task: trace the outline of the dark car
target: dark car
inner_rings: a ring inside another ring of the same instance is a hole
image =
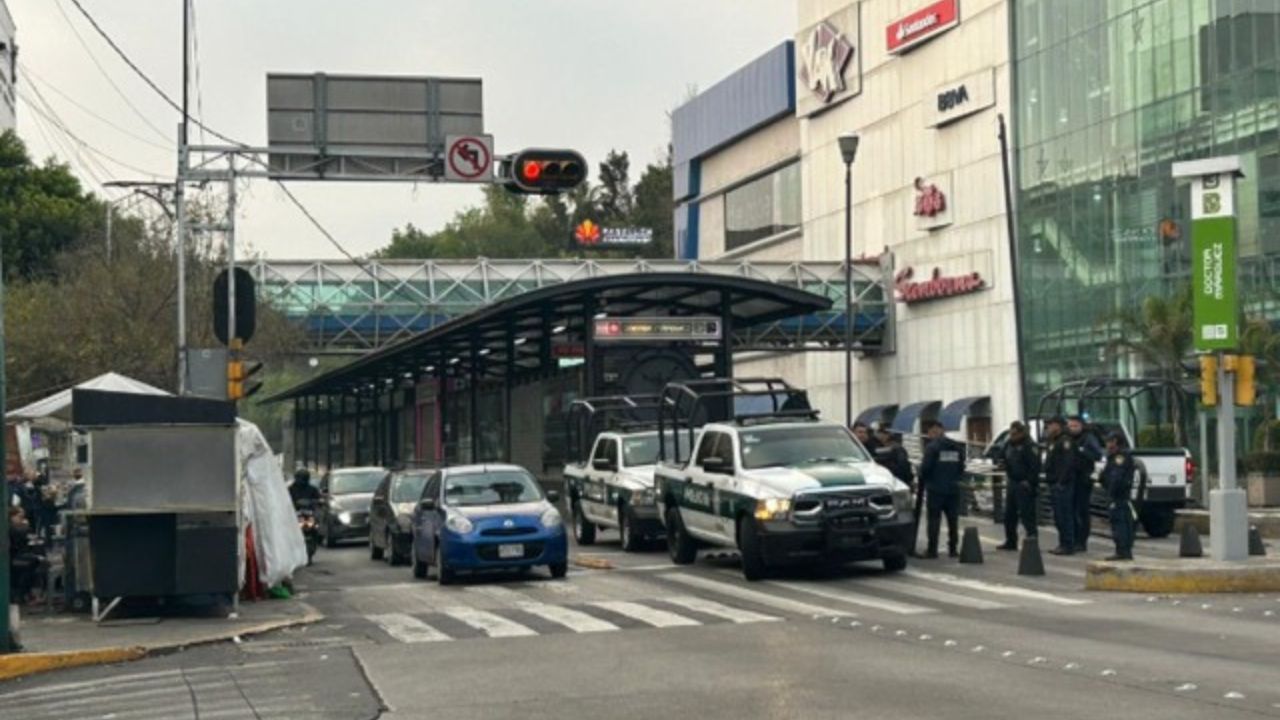
[[[388,475],[387,469],[376,467],[360,467],[334,470],[324,476],[320,485],[323,500],[317,520],[320,532],[326,547],[334,548],[341,539],[367,539],[369,530],[369,511],[374,491]]]
[[[535,478],[524,468],[504,463],[447,468],[433,473],[414,512],[411,563],[415,577],[425,579],[433,566],[440,584],[450,584],[458,573],[547,566],[553,578],[563,578],[567,571],[567,540],[561,516],[553,504],[559,498],[555,492],[544,493]]]
[[[422,494],[427,481],[435,471],[430,469],[416,469],[395,472],[385,478],[374,492],[369,519],[370,558],[376,560],[385,558],[390,565],[398,565],[408,562],[412,537],[412,515]]]

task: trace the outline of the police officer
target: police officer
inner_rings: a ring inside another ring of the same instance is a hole
[[[877,444],[874,454],[874,460],[880,465],[886,468],[899,480],[909,486],[914,486],[914,472],[907,453],[886,423],[880,423],[875,429],[875,437]]]
[[[1075,550],[1075,532],[1076,522],[1074,477],[1072,471],[1072,461],[1077,452],[1074,441],[1063,432],[1064,421],[1059,416],[1047,420],[1045,437],[1046,453],[1043,465],[1044,474],[1052,495],[1055,525],[1059,536],[1059,545],[1048,552],[1057,555],[1072,555]]]
[[[876,439],[872,436],[870,427],[865,423],[861,421],[856,421],[852,429],[853,433],[858,440],[874,457],[879,445]]]
[[[1106,443],[1106,461],[1101,476],[1101,483],[1107,494],[1109,515],[1115,547],[1115,554],[1105,559],[1109,561],[1125,561],[1133,559],[1132,552],[1135,531],[1133,511],[1130,501],[1135,473],[1135,467],[1131,453],[1126,447],[1123,435],[1114,432],[1108,435]]]
[[[1016,421],[1011,424],[1003,455],[1007,481],[1007,496],[1004,515],[1006,542],[997,548],[1003,550],[1016,550],[1018,546],[1017,526],[1020,518],[1027,538],[1037,537],[1036,498],[1038,492],[1041,467],[1040,451],[1030,439],[1025,424]]]
[[[948,527],[948,552],[950,557],[957,557],[958,535],[958,515],[961,498],[961,484],[965,467],[965,446],[946,437],[941,422],[929,421],[924,425],[928,440],[920,468],[920,479],[926,490],[927,530],[928,549],[925,558],[933,559],[938,557],[938,544],[941,520],[941,515],[945,513]]]
[[[1082,418],[1075,416],[1068,419],[1067,434],[1072,440],[1076,451],[1071,463],[1074,482],[1074,491],[1073,506],[1075,511],[1074,550],[1079,553],[1087,552],[1087,544],[1091,531],[1091,503],[1093,487],[1093,476],[1097,463],[1103,459],[1103,449],[1094,435],[1086,432]]]

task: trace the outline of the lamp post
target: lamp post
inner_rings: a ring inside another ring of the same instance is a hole
[[[846,426],[851,428],[853,424],[852,404],[853,326],[852,214],[852,166],[856,158],[860,137],[854,133],[844,133],[837,139],[845,171],[845,293],[846,297],[844,325],[845,335],[845,396]]]

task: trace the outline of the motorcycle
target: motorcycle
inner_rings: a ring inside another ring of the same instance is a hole
[[[308,567],[312,564],[313,558],[319,544],[319,530],[314,511],[310,509],[298,509],[297,517],[304,540],[306,550]]]

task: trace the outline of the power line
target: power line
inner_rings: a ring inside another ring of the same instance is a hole
[[[26,98],[31,108],[64,133],[67,137],[86,150],[119,166],[158,180],[161,176],[121,160],[97,148],[79,137],[70,130],[48,103],[35,85],[30,86],[39,102],[33,101],[31,97],[20,90],[20,94]],[[111,171],[104,167],[99,162],[99,169],[109,176]]]
[[[192,61],[194,68],[194,78],[196,91],[197,109],[197,114],[200,120],[204,120],[202,91],[201,86],[200,55],[199,35],[197,30],[196,7],[195,0],[184,0],[189,4],[190,14],[190,26],[192,42]],[[202,124],[197,123],[201,137],[201,145],[206,144],[204,135],[205,130]]]
[[[66,13],[59,0],[54,0],[54,5],[57,9],[71,30],[90,59],[108,83],[116,92],[130,109],[152,130],[160,137],[168,140],[170,136],[152,123],[145,113],[132,103],[128,96],[115,82],[97,58],[77,29],[71,19]]]
[[[34,123],[49,149],[50,153],[55,154],[60,152],[68,156],[68,163],[74,163],[87,182],[102,188],[102,181],[94,175],[91,169],[87,168],[76,152],[70,151],[63,145],[60,137],[55,133],[51,127],[46,130],[46,121],[39,115],[33,115]]]
[[[119,125],[76,100],[75,98],[55,86],[40,76],[24,63],[20,62],[19,67],[25,76],[36,81],[50,91],[85,113],[123,134],[137,141],[158,149],[168,152],[172,152],[176,149],[171,145],[164,145],[137,134]]]
[[[60,153],[66,156],[68,165],[74,164],[90,184],[103,188],[103,181],[90,162],[93,158],[87,158],[67,136],[66,134],[39,105],[38,101],[29,96],[23,87],[18,87],[18,96],[26,102],[35,113],[33,116],[52,153]]]

